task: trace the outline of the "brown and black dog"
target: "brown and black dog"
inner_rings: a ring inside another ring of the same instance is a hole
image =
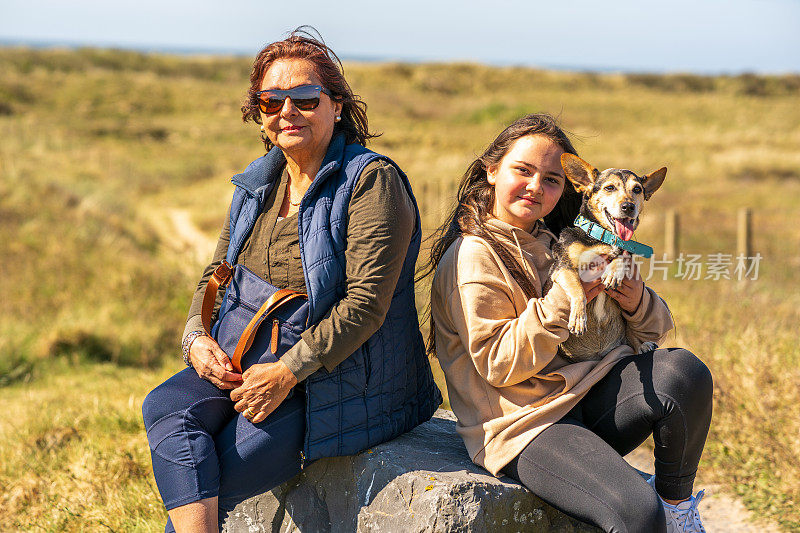
[[[616,288],[630,271],[630,256],[624,256],[622,247],[595,238],[579,227],[567,227],[561,231],[558,241],[553,246],[554,263],[550,273],[550,279],[559,283],[570,299],[569,338],[559,346],[563,356],[571,361],[581,361],[601,358],[611,350],[625,342],[625,322],[617,301],[602,292],[588,304],[581,282],[581,271],[586,272],[586,265],[604,258],[609,262],[602,274],[602,281],[606,288]],[[597,236],[604,230],[614,235],[603,238],[617,244],[621,241],[629,241],[640,220],[642,206],[663,183],[667,170],[663,167],[649,174],[640,177],[630,170],[611,168],[601,172],[577,156],[565,153],[561,157],[561,163],[567,177],[583,197],[580,213],[585,227],[591,227]],[[639,351],[653,348],[649,344]]]

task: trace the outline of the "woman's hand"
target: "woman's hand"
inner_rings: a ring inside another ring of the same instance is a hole
[[[254,424],[261,422],[281,404],[298,380],[283,362],[279,361],[274,363],[255,364],[242,373],[243,383],[231,392],[231,400],[235,402],[234,408]]]
[[[221,389],[233,389],[242,383],[242,375],[234,371],[229,358],[214,339],[207,335],[201,335],[192,342],[189,352],[189,358],[192,365],[200,377],[210,382]]]
[[[629,269],[628,274],[623,279],[620,285],[615,289],[605,289],[605,292],[612,298],[617,301],[621,308],[629,314],[635,312],[641,302],[644,290],[644,283],[641,277],[637,263],[632,261],[629,252],[623,252],[629,262]]]

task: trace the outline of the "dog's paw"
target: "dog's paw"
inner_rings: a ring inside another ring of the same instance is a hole
[[[616,289],[622,282],[625,277],[627,270],[627,264],[622,260],[618,259],[611,262],[606,268],[601,278],[605,287],[611,289]]]
[[[646,352],[653,351],[657,349],[658,349],[658,344],[654,342],[650,341],[649,341],[642,343],[638,350],[638,354],[642,354]]]
[[[581,335],[587,331],[587,317],[585,305],[572,305],[570,313],[568,328],[571,334]]]
[[[607,271],[602,275],[602,282],[605,287],[609,289],[616,289],[622,281],[616,276],[615,276],[613,272]]]

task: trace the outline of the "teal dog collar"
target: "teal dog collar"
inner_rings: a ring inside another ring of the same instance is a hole
[[[579,214],[574,222],[575,226],[581,229],[590,236],[605,243],[622,249],[634,254],[648,258],[652,256],[653,252],[653,248],[633,240],[625,241],[616,236],[614,233],[591,221]]]

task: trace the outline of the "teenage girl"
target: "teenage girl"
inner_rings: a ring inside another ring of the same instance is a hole
[[[561,170],[560,155],[577,151],[550,115],[527,115],[508,126],[468,168],[460,184],[456,207],[435,238],[428,272],[435,270],[431,300],[432,343],[445,375],[451,406],[458,419],[457,428],[473,461],[495,475],[515,478],[548,503],[575,517],[610,532],[704,531],[697,509],[702,493],[692,496],[694,478],[710,424],[712,405],[712,377],[706,366],[693,354],[682,348],[661,348],[638,354],[639,346],[648,341],[661,344],[673,324],[667,305],[651,288],[645,286],[637,270],[616,290],[605,289],[600,281],[582,282],[588,301],[603,291],[620,305],[627,323],[628,344],[617,347],[597,361],[570,363],[557,353],[558,345],[568,337],[569,299],[557,283],[545,294],[541,293],[552,261],[551,246],[562,228],[573,223],[581,200]],[[655,476],[648,482],[622,458],[652,434],[655,442]]]

